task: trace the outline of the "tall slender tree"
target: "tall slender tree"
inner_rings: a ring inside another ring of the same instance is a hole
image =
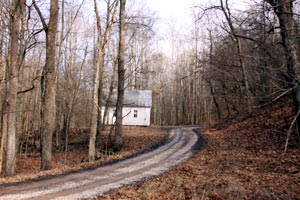
[[[47,25],[45,19],[43,16],[41,11],[34,0],[33,1],[34,6],[42,22],[44,30],[46,34],[46,58],[45,65],[43,69],[41,83],[41,102],[42,100],[41,109],[41,125],[40,129],[41,145],[41,169],[46,170],[51,169],[52,151],[52,139],[55,128],[56,107],[55,104],[55,67],[56,45],[55,45],[58,26],[58,22],[59,10],[58,0],[50,0],[50,17]]]
[[[24,0],[16,0],[12,1],[10,17],[10,47],[9,51],[10,57],[8,72],[8,80],[9,78],[8,87],[8,93],[7,97],[8,107],[7,112],[9,113],[7,119],[7,147],[6,156],[5,175],[10,176],[15,175],[16,171],[16,156],[17,148],[16,150],[17,118],[17,101],[18,79],[18,72],[19,68],[18,63],[18,56],[19,50],[18,52],[20,25],[20,19],[22,8],[25,2]]]
[[[1,34],[0,43],[0,70],[2,74],[0,76],[0,93],[0,97],[1,103],[0,101],[1,106],[0,131],[1,135],[0,152],[0,174],[2,171],[2,167],[4,160],[4,154],[6,146],[6,138],[7,134],[6,127],[7,123],[3,123],[7,121],[5,118],[7,117],[6,112],[6,99],[7,89],[6,85],[7,81],[6,75],[7,77],[7,64],[4,57],[4,50],[5,52],[4,45],[4,38],[5,34],[3,33]],[[4,21],[4,8],[0,8],[0,16]],[[0,23],[0,28],[3,28],[4,24],[2,20]]]
[[[101,19],[98,9],[98,5],[97,0],[94,0],[95,11],[97,23],[97,55],[95,65],[95,73],[93,95],[91,123],[90,128],[89,151],[89,161],[95,160],[95,154],[96,150],[95,147],[96,143],[97,127],[101,126],[101,121],[102,116],[99,114],[101,110],[102,86],[102,82],[104,66],[104,62],[103,62],[105,54],[105,50],[111,39],[113,26],[114,26],[116,13],[117,13],[118,1],[113,2],[113,6],[110,5],[110,0],[107,1],[107,15],[106,26],[103,34],[102,30]],[[101,127],[97,130],[100,130],[101,135]]]
[[[240,65],[242,69],[243,77],[243,82],[244,84],[248,110],[248,114],[251,114],[252,110],[252,104],[250,92],[248,76],[248,72],[245,61],[243,53],[243,49],[241,41],[241,39],[238,34],[237,31],[237,30],[233,24],[232,20],[231,11],[228,4],[228,0],[225,0],[225,5],[223,1],[224,0],[220,0],[220,8],[223,13],[230,28],[231,33],[235,41],[237,47]]]
[[[123,145],[122,134],[122,120],[123,116],[122,115],[124,96],[124,90],[125,70],[125,19],[125,10],[126,0],[120,0],[120,11],[119,15],[120,21],[119,36],[119,40],[118,61],[118,92],[117,96],[116,113],[116,124],[114,142],[114,151],[120,151]]]

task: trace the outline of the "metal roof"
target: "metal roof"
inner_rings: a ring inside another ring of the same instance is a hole
[[[122,105],[129,107],[152,107],[152,91],[150,90],[125,90],[124,95],[124,104]],[[117,90],[114,90],[112,95],[111,96],[110,100],[109,105],[114,106],[116,105],[117,97]],[[105,104],[106,102],[109,91],[109,90],[104,89],[106,90],[103,90],[103,103]]]

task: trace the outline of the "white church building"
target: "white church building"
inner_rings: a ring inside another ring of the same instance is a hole
[[[125,90],[124,94],[123,115],[123,125],[140,126],[150,126],[150,119],[152,103],[152,91],[150,90]],[[117,91],[115,90],[114,90],[112,96],[111,94],[107,115],[105,119],[105,124],[112,125],[114,124],[116,119],[115,115],[117,95]],[[104,91],[104,99],[107,99],[108,91]],[[101,110],[102,110],[102,116],[104,116],[104,111],[105,107],[103,106]]]

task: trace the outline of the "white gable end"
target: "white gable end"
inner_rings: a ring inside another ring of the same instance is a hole
[[[127,90],[129,91],[125,91],[124,95],[123,116],[123,125],[148,126],[150,126],[150,120],[152,101],[152,91],[150,90]],[[115,123],[115,107],[117,96],[117,94],[115,90],[111,97],[110,101],[107,115],[105,120],[105,124],[112,125]],[[106,99],[108,92],[109,91],[105,91],[104,94],[104,99]],[[104,107],[102,107],[102,116],[104,116]]]

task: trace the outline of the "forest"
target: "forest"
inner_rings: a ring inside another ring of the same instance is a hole
[[[187,30],[180,30],[184,35],[172,31],[168,38],[173,46],[167,53],[159,43],[156,24],[159,20],[151,9],[134,1],[118,0],[78,0],[0,0],[0,110],[1,114],[0,127],[0,173],[9,176],[15,175],[18,157],[26,152],[30,140],[39,147],[42,170],[52,169],[51,160],[53,148],[67,151],[72,130],[84,130],[88,133],[89,141],[88,161],[93,162],[96,158],[96,154],[103,131],[109,129],[113,135],[111,139],[114,151],[118,151],[123,147],[122,134],[122,111],[124,90],[152,90],[151,124],[155,126],[180,125],[203,125],[208,126],[241,118],[251,117],[260,110],[279,101],[292,109],[293,117],[285,123],[290,127],[286,137],[285,152],[291,135],[295,135],[299,143],[300,111],[300,88],[299,84],[300,64],[300,0],[258,0],[249,2],[245,10],[239,11],[230,0],[217,0],[205,5],[196,0],[190,11],[193,24]],[[109,97],[103,101],[103,90],[109,91],[118,90],[117,118],[114,130],[105,124],[100,110],[104,106],[106,110]]]

